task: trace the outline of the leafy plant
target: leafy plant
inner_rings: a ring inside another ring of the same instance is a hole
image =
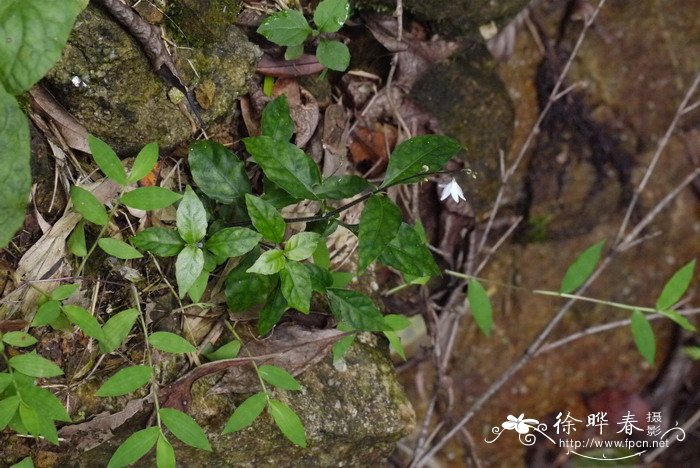
[[[319,62],[330,70],[344,71],[348,67],[350,60],[350,53],[348,48],[343,42],[326,37],[330,33],[335,33],[341,28],[349,16],[350,8],[348,0],[323,0],[318,5],[313,16],[315,28],[311,27],[304,16],[300,11],[291,9],[278,12],[268,17],[256,31],[275,44],[286,47],[285,59],[293,60],[301,56],[304,51],[304,42],[310,37],[319,37],[316,52],[316,56]]]

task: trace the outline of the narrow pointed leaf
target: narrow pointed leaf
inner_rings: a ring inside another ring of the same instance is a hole
[[[339,340],[333,345],[332,349],[333,363],[340,361],[345,355],[353,344],[355,338],[355,334],[351,334],[344,337]]]
[[[473,279],[469,281],[468,292],[468,299],[473,318],[478,326],[485,335],[489,336],[492,328],[493,318],[492,305],[487,293],[481,284],[477,280]]]
[[[253,423],[262,412],[267,404],[267,395],[263,392],[259,392],[249,397],[239,405],[229,419],[223,431],[224,434],[241,430]]]
[[[156,448],[156,460],[157,468],[176,468],[176,460],[174,450],[172,446],[168,440],[162,435],[160,435],[157,441]]]
[[[103,141],[97,138],[92,135],[88,135],[87,140],[93,158],[102,172],[113,181],[121,185],[127,185],[128,183],[125,171],[120,160],[112,148]]]
[[[121,202],[129,207],[145,211],[161,209],[171,205],[182,198],[182,195],[165,188],[154,186],[149,187],[140,187],[126,193],[121,197]]]
[[[270,384],[276,387],[288,390],[300,390],[301,387],[294,377],[285,370],[279,367],[270,365],[262,365],[257,369],[261,378]]]
[[[212,448],[203,430],[192,417],[178,410],[170,408],[160,408],[159,413],[161,418],[166,427],[180,440],[187,445],[207,451],[212,451]]]
[[[160,331],[150,334],[148,340],[150,345],[162,351],[172,353],[187,353],[196,352],[197,348],[184,338],[173,333]]]
[[[120,240],[111,238],[100,238],[98,242],[99,247],[109,255],[121,259],[131,259],[142,258],[143,256],[140,252],[128,244]]]
[[[100,351],[105,354],[112,352],[120,346],[131,330],[138,316],[138,311],[135,309],[127,309],[116,314],[109,319],[107,321],[102,328],[103,330],[104,338],[100,343]]]
[[[12,331],[2,335],[2,341],[7,344],[11,346],[18,347],[26,347],[31,346],[37,343],[37,340],[31,335],[25,332],[19,331]]]
[[[151,142],[143,147],[135,159],[130,173],[128,177],[128,183],[131,184],[137,182],[147,176],[154,168],[158,160],[159,155],[158,150],[158,144],[155,142]]]
[[[81,307],[72,305],[63,305],[63,312],[71,322],[79,327],[83,332],[86,335],[101,341],[105,339],[103,330],[95,317],[92,315],[85,309]]]
[[[631,326],[634,342],[641,355],[653,366],[654,362],[656,348],[655,339],[652,327],[642,312],[635,310],[632,315]]]
[[[238,354],[240,350],[241,346],[241,342],[238,340],[233,340],[228,343],[218,348],[214,351],[204,355],[211,361],[215,361],[220,360],[231,359],[235,358]]]
[[[197,279],[204,268],[204,257],[202,249],[190,245],[186,245],[177,257],[176,264],[176,278],[179,290],[180,297],[184,297]]]
[[[178,231],[183,240],[189,244],[193,244],[198,242],[205,236],[207,227],[207,221],[206,212],[202,203],[190,186],[187,186],[183,197],[178,207],[176,217],[176,222]]]
[[[102,226],[107,225],[109,218],[104,206],[95,196],[86,189],[76,186],[71,186],[70,193],[71,200],[76,210],[87,220],[95,224]]]
[[[450,159],[463,148],[455,139],[438,135],[425,135],[409,139],[398,145],[391,154],[382,187],[387,187],[400,183],[409,183],[414,182],[427,173],[432,173],[440,170]]]
[[[54,363],[36,354],[32,353],[30,354],[24,354],[15,356],[9,359],[9,363],[12,368],[21,373],[33,377],[48,378],[63,375],[63,371]]]
[[[36,327],[50,324],[54,322],[59,317],[61,308],[61,302],[54,300],[50,300],[41,305],[33,319],[31,326]]]
[[[95,394],[101,397],[114,397],[128,394],[140,388],[149,382],[152,372],[151,367],[144,365],[135,365],[120,370],[114,375],[104,382]]]
[[[358,238],[359,242],[359,272],[363,271],[377,258],[396,235],[401,225],[401,211],[388,197],[380,195],[373,195],[367,201],[361,215]]]
[[[155,426],[135,432],[124,441],[115,452],[110,459],[107,468],[119,468],[127,466],[135,462],[148,453],[155,444],[160,434],[159,428]]]
[[[85,257],[87,254],[87,250],[84,227],[84,222],[85,221],[81,220],[70,235],[67,240],[67,246],[70,252],[74,255],[78,257]]]
[[[600,259],[602,250],[606,241],[602,241],[589,247],[579,255],[569,267],[562,281],[560,289],[560,293],[570,293],[576,290],[585,283],[594,271]]]
[[[695,266],[697,260],[693,260],[675,272],[673,276],[666,283],[656,303],[656,310],[665,310],[670,308],[681,299],[687,290],[692,280]]]
[[[79,288],[79,284],[65,284],[67,285],[62,285],[57,288],[51,292],[50,297],[53,300],[61,301],[68,298],[74,294]]]
[[[4,399],[0,400],[0,430],[3,430],[12,419],[15,415],[19,406],[20,401],[19,396],[15,395]]]
[[[298,446],[303,447],[307,446],[306,436],[303,424],[298,416],[289,406],[278,400],[273,399],[269,401],[268,410],[276,424],[283,434],[293,443]]]

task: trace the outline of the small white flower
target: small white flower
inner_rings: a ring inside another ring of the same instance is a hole
[[[527,434],[532,427],[536,427],[539,423],[539,421],[534,419],[524,419],[524,413],[516,417],[512,415],[508,415],[507,418],[508,421],[502,423],[502,427],[507,430],[516,430],[520,434]]]
[[[443,188],[440,199],[441,201],[447,199],[450,195],[455,202],[459,203],[459,199],[467,201],[461,188],[454,177],[448,184],[439,184],[439,187]]]

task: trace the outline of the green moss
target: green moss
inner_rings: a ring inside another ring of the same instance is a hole
[[[192,46],[199,47],[223,40],[227,34],[227,28],[233,25],[241,9],[241,1],[237,0],[170,0],[168,4],[168,28],[173,38],[178,42]]]

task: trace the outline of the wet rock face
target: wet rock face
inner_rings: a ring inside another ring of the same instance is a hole
[[[79,17],[60,61],[43,81],[58,100],[92,133],[108,142],[121,154],[135,152],[148,142],[157,141],[164,147],[173,146],[191,137],[192,124],[182,105],[173,102],[168,98],[169,85],[155,73],[137,41],[105,12],[91,5]],[[199,102],[201,97],[204,121],[208,123],[227,114],[236,98],[246,90],[245,82],[252,74],[260,51],[229,23],[231,12],[238,10],[232,2],[232,6],[222,13],[224,19],[220,22],[211,21],[206,38],[200,37],[201,48],[183,49],[174,54],[186,85],[194,88]],[[209,4],[214,12],[224,8],[212,0]],[[191,59],[200,75],[196,77],[186,59]]]

